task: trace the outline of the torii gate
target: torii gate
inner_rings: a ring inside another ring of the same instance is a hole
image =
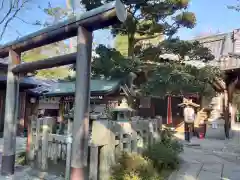
[[[16,129],[18,109],[19,89],[19,75],[37,70],[61,66],[74,63],[76,62],[76,80],[75,103],[75,107],[79,110],[74,112],[72,153],[72,157],[71,168],[72,166],[71,177],[72,180],[83,180],[87,165],[89,116],[89,92],[91,60],[92,44],[92,35],[93,31],[118,23],[124,22],[128,15],[125,7],[120,0],[112,2],[60,23],[36,32],[4,45],[0,47],[0,59],[9,56],[8,64],[6,99],[5,113],[4,136],[4,144],[2,160],[2,174],[6,175],[10,175],[14,174],[16,143]],[[21,64],[21,53],[28,50],[63,40],[77,35],[77,53],[75,53],[34,62]]]

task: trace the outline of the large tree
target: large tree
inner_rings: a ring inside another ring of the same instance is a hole
[[[96,49],[98,56],[93,58],[92,69],[93,76],[102,76],[114,78],[126,76],[129,72],[144,71],[150,71],[147,82],[142,85],[142,92],[162,95],[168,92],[170,93],[199,92],[203,94],[211,91],[208,91],[209,87],[207,83],[210,77],[204,72],[208,71],[215,75],[214,71],[211,67],[199,69],[193,66],[184,64],[186,57],[192,60],[199,60],[205,62],[214,58],[208,48],[203,47],[200,43],[196,42],[181,41],[177,38],[173,38],[179,28],[184,27],[193,28],[196,20],[194,14],[186,11],[189,1],[187,0],[167,0],[163,1],[139,1],[134,4],[128,4],[127,9],[133,15],[127,19],[126,23],[112,27],[112,34],[116,37],[115,48],[108,48],[103,45],[99,45]],[[99,6],[108,1],[102,1],[98,0],[88,1],[82,0],[81,2],[87,10],[89,10]],[[179,56],[177,62],[162,60],[161,55],[167,53]],[[155,63],[154,65],[150,65],[145,62],[150,61]],[[205,77],[201,77],[202,73],[206,75]],[[180,82],[177,86],[177,82]]]
[[[118,51],[114,48],[108,48],[103,45],[99,45],[96,49],[97,56],[93,58],[92,67],[92,76],[96,77],[103,76],[107,78],[121,78],[127,76],[130,72],[134,72],[138,71],[139,67],[140,67],[141,63],[138,59],[130,59],[126,57],[125,57]]]
[[[207,95],[211,96],[214,92],[209,82],[211,82],[214,76],[219,76],[220,72],[218,68],[208,66],[199,68],[200,67],[196,67],[196,62],[206,62],[213,59],[214,57],[209,49],[204,47],[198,41],[192,42],[179,40],[178,38],[163,40],[160,44],[151,43],[146,48],[140,49],[136,58],[130,59],[123,55],[127,50],[126,37],[122,36],[118,36],[115,43],[116,48],[107,48],[103,45],[101,45],[96,49],[97,57],[93,59],[92,70],[94,76],[103,76],[112,78],[125,76],[131,72],[135,72],[144,71],[148,73],[147,80],[146,82],[142,82],[141,88],[143,93],[161,96],[165,95],[167,93],[177,94],[192,93],[198,93],[202,95]],[[163,55],[166,54],[173,55],[178,58],[174,60]]]
[[[220,72],[218,68],[213,67],[209,66],[198,68],[192,65],[176,63],[172,62],[163,63],[158,65],[151,75],[146,83],[142,84],[142,89],[144,93],[159,96],[164,96],[165,94],[182,95],[189,93],[197,93],[201,95],[208,96],[213,96],[215,92],[210,84],[213,80],[214,77],[219,76],[220,78]]]
[[[128,39],[128,56],[133,58],[134,54],[134,49],[137,44],[141,41],[150,39],[162,36],[172,37],[176,33],[178,29],[182,27],[193,28],[196,22],[196,19],[194,13],[188,12],[187,9],[190,0],[154,0],[156,1],[148,0],[140,0],[138,1],[134,1],[134,3],[130,3],[133,1],[124,1],[127,6],[127,10],[131,15],[124,24],[119,24],[114,26],[111,30],[114,36],[119,35],[126,35]],[[85,0],[81,0],[82,5],[88,10],[95,8],[113,0],[91,0],[93,1]]]

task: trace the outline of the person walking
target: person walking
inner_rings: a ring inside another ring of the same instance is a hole
[[[184,108],[184,123],[185,139],[186,141],[190,142],[191,136],[191,134],[193,131],[195,116],[195,112],[193,107],[192,107],[188,104],[186,104]]]

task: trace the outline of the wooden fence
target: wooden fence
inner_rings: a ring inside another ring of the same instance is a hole
[[[122,151],[130,152],[141,153],[144,148],[160,138],[160,132],[162,124],[162,119],[159,117],[152,119],[141,119],[136,117],[128,122],[120,122],[103,119],[93,120],[90,127],[89,148],[90,148],[89,155],[89,173],[88,175],[90,180],[105,180],[109,179],[111,165],[115,162],[115,158],[118,153]],[[71,121],[68,121],[68,133],[64,135],[55,134],[51,133],[54,125],[54,119],[51,117],[45,117],[41,118],[31,117],[30,139],[31,137],[30,149],[28,153],[28,158],[30,161],[37,161],[38,167],[45,172],[48,168],[48,162],[51,161],[56,164],[57,164],[60,159],[66,162],[65,178],[69,179],[71,153]]]

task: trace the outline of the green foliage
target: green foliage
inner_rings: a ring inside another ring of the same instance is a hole
[[[190,0],[166,0],[162,1],[140,0],[129,4],[129,1],[123,1],[127,6],[127,10],[132,16],[127,19],[125,23],[121,24],[114,25],[111,31],[114,36],[119,35],[126,35],[128,38],[128,56],[133,57],[134,53],[134,49],[138,42],[144,40],[148,39],[152,39],[163,35],[172,37],[181,27],[192,28],[196,25],[196,19],[194,13],[188,12],[187,9]],[[114,0],[81,0],[81,4],[88,10],[98,7],[104,4]]]
[[[131,60],[123,56],[120,52],[113,48],[108,48],[103,45],[99,45],[96,49],[96,53],[100,56],[94,58],[94,59],[92,63],[92,70],[93,76],[102,76],[116,78],[121,78],[127,75],[131,72],[135,72],[137,71],[140,64],[140,63],[137,59]]]
[[[152,161],[148,159],[136,154],[132,154],[122,153],[118,159],[116,164],[112,167],[112,175],[111,180],[162,180],[164,179],[160,177],[157,171],[153,165]]]
[[[194,13],[190,12],[183,12],[183,13],[178,15],[175,17],[176,23],[182,25],[184,27],[190,28],[190,29],[194,28],[194,27],[196,23],[196,18]]]
[[[119,157],[116,164],[112,168],[112,175],[111,180],[162,180],[166,179],[169,174],[174,170],[178,168],[180,163],[179,153],[183,151],[183,146],[173,138],[173,132],[167,129],[162,131],[161,138],[162,138],[161,142],[157,142],[144,151],[143,156],[135,154],[130,154],[123,152]]]
[[[21,166],[26,165],[26,152],[20,152],[22,153],[18,153],[16,159],[16,164],[19,165],[23,165]]]
[[[128,55],[128,38],[127,36],[123,36],[119,35],[115,37],[114,44],[114,48],[118,51],[125,57],[129,56]]]
[[[178,168],[180,164],[180,159],[177,152],[173,150],[171,146],[167,146],[161,142],[157,142],[159,143],[156,143],[147,149],[144,153],[144,155],[153,161],[154,166],[158,168],[159,172],[160,171],[164,169],[169,169],[174,170]]]
[[[180,40],[179,38],[176,38],[172,39],[168,39],[161,42],[156,46],[156,45],[149,44],[147,48],[141,49],[140,47],[137,52],[135,48],[135,52],[141,60],[148,61],[146,60],[153,61],[162,62],[162,60],[159,56],[162,54],[166,54],[164,53],[178,55],[179,59],[179,61],[184,61],[184,58],[187,57],[192,60],[197,60],[205,62],[209,61],[214,59],[214,57],[209,49],[205,47],[197,41],[192,42]]]
[[[202,95],[206,95],[211,96],[215,94],[215,92],[209,83],[216,76],[220,76],[220,72],[218,68],[207,66],[203,68],[198,68],[191,65],[185,64],[184,57],[188,56],[192,60],[197,60],[208,61],[214,58],[209,49],[204,47],[198,42],[194,42],[182,41],[178,39],[165,40],[158,46],[150,46],[142,51],[137,52],[139,58],[129,59],[124,56],[117,50],[112,48],[108,48],[103,45],[98,46],[96,50],[98,57],[93,60],[92,67],[93,75],[98,76],[102,75],[106,77],[122,77],[131,72],[136,72],[148,69],[151,73],[149,74],[147,82],[143,83],[141,87],[143,93],[152,95],[163,96],[167,93],[171,93],[177,95],[187,93],[198,93]],[[165,53],[178,55],[179,61],[167,61],[160,58],[160,55]],[[156,65],[152,66],[143,63],[147,61],[147,60],[158,63]],[[122,44],[120,49],[118,45],[119,50],[124,50]],[[125,37],[121,36],[118,36],[118,40]]]
[[[202,68],[198,68],[194,66],[180,63],[172,62],[165,62],[159,64],[154,70],[148,79],[147,83],[142,84],[142,89],[145,94],[151,94],[159,96],[163,96],[168,93],[178,95],[182,95],[185,93],[199,93],[200,95],[213,96],[215,92],[209,83],[213,80],[214,77],[220,77],[220,69],[208,66]]]
[[[37,77],[44,78],[57,79],[61,79],[67,77],[69,72],[68,73],[68,68],[64,67],[58,67],[56,68],[46,69],[35,72]],[[46,54],[44,54],[40,53],[42,52],[41,48],[37,48],[29,51],[24,54],[22,58],[24,62],[28,62],[37,61],[37,60],[49,58]],[[55,47],[55,45],[52,45],[50,48],[54,49]]]
[[[173,150],[174,152],[179,153],[183,152],[183,146],[180,142],[175,139],[174,138],[173,134],[175,133],[171,130],[169,129],[165,129],[161,131],[161,143],[167,147]]]
[[[153,162],[155,168],[156,166],[158,170],[159,171],[163,171],[161,170],[168,169],[173,170],[178,168],[180,163],[179,153],[183,152],[183,145],[174,138],[173,135],[174,132],[169,129],[164,129],[161,133],[161,141],[154,144],[144,151],[144,156],[147,157]]]

